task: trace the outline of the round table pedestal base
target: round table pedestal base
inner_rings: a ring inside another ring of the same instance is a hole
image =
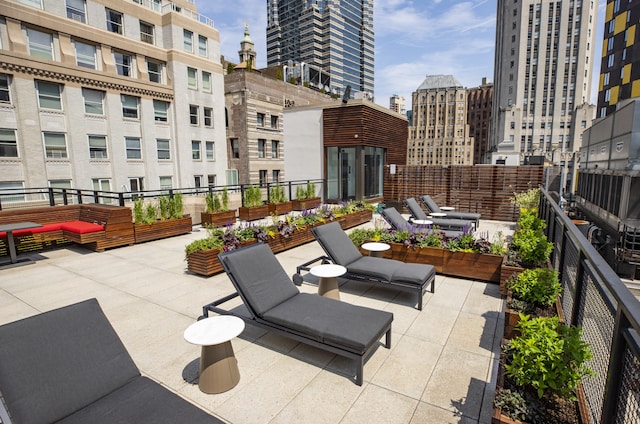
[[[369,254],[369,256],[374,257],[383,257],[383,251],[370,251]]]
[[[319,279],[318,293],[319,295],[337,300],[340,300],[340,295],[338,283],[336,277],[325,277]]]
[[[240,376],[236,360],[231,343],[232,342],[228,341],[220,344],[208,346],[202,346],[201,353],[200,364],[199,387],[202,392],[210,394],[221,393],[227,391],[236,386],[239,381]]]

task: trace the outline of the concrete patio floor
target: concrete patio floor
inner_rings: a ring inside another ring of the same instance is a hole
[[[0,270],[0,325],[92,297],[97,299],[142,373],[159,382],[223,420],[236,423],[490,423],[503,323],[503,304],[498,285],[437,275],[435,294],[426,293],[422,312],[415,309],[416,297],[412,294],[351,281],[340,286],[342,301],[393,312],[392,349],[385,349],[382,343],[365,364],[362,387],[354,384],[355,364],[346,359],[248,325],[242,334],[232,341],[241,375],[239,385],[227,392],[213,396],[202,393],[197,384],[200,347],[185,342],[182,332],[202,314],[202,306],[234,291],[225,273],[206,278],[187,273],[183,247],[191,241],[205,237],[206,232],[197,228],[188,235],[95,253],[73,246],[31,254],[36,264]],[[323,254],[319,245],[314,242],[276,255],[290,276],[298,265]],[[499,230],[511,234],[510,223],[481,220],[479,232],[492,234]],[[300,290],[313,293],[318,290],[313,284],[305,283]],[[240,305],[236,298],[230,305]]]

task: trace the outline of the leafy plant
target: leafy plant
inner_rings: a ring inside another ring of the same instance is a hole
[[[519,229],[514,234],[512,240],[513,249],[517,252],[518,256],[523,264],[530,266],[540,266],[546,264],[553,249],[553,243],[547,240],[545,236],[541,231],[537,231],[533,229]]]
[[[163,195],[158,198],[158,206],[160,215],[160,219],[163,220],[169,219],[171,215],[170,200],[169,196],[167,195]]]
[[[314,183],[310,181],[308,183],[307,181],[306,192],[306,197],[304,198],[308,199],[316,197],[316,188],[315,183]]]
[[[176,193],[170,198],[169,203],[169,215],[170,219],[178,219],[183,217],[183,197],[182,193]]]
[[[427,232],[420,233],[418,237],[416,237],[416,242],[419,247],[429,247],[444,248],[444,238],[442,233],[437,231],[431,231]]]
[[[217,249],[218,250],[222,249],[224,244],[223,237],[224,231],[221,229],[216,229],[212,228],[207,230],[208,234],[205,238],[191,242],[185,248],[185,257],[192,253],[199,251],[205,251]]]
[[[144,212],[144,202],[142,198],[138,197],[138,198],[134,199],[134,207],[133,209],[134,223],[139,224],[144,222],[145,215]]]
[[[244,206],[249,208],[253,207],[262,206],[262,193],[260,187],[253,185],[246,188],[244,194]]]
[[[227,187],[224,187],[221,194],[221,205],[222,211],[227,211],[229,210],[228,206],[229,202],[229,196]]]
[[[514,297],[516,298],[535,305],[546,306],[552,305],[562,290],[562,286],[558,278],[558,273],[554,270],[546,268],[538,268],[534,269],[526,269],[509,280],[507,285],[511,290]]]
[[[518,193],[514,192],[513,196],[511,198],[511,203],[519,207],[520,210],[535,210],[538,208],[540,201],[540,189],[536,188],[531,188],[526,191]]]
[[[270,188],[270,202],[273,203],[278,204],[287,202],[287,199],[285,193],[284,187],[278,184],[275,185]]]
[[[349,237],[355,246],[358,247],[365,243],[367,241],[372,239],[373,233],[373,229],[355,228],[349,233]]]
[[[307,197],[307,193],[305,187],[300,186],[296,186],[296,199],[299,200],[305,200]]]
[[[530,422],[533,414],[533,408],[532,403],[527,401],[523,395],[519,392],[508,389],[500,388],[496,392],[494,400],[494,407],[501,409],[502,414],[507,416],[513,420],[523,420],[521,421],[529,420]]]
[[[585,363],[593,357],[587,343],[581,340],[581,328],[576,326],[569,327],[561,323],[558,317],[549,318],[545,317],[531,318],[526,315],[520,315],[521,320],[516,327],[521,335],[511,340],[505,347],[508,362],[505,366],[505,374],[513,378],[519,386],[533,386],[540,398],[548,394],[554,394],[576,400],[575,391],[582,378],[587,375],[593,375],[593,371]]]

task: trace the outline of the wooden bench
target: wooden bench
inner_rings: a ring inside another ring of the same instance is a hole
[[[97,204],[81,204],[79,205],[68,205],[4,210],[0,211],[0,224],[5,224],[21,222],[36,222],[44,227],[31,230],[15,231],[14,237],[18,246],[21,242],[30,243],[46,243],[62,241],[68,241],[80,244],[92,250],[101,252],[108,248],[135,244],[131,209],[127,207]],[[0,244],[6,244],[6,235],[0,235]]]

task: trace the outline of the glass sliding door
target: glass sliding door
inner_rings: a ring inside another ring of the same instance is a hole
[[[364,148],[365,167],[364,170],[364,196],[368,198],[382,196],[383,194],[383,174],[385,159],[384,155],[385,153],[384,149],[366,146]]]
[[[327,196],[328,200],[337,201],[344,201],[355,198],[356,194],[356,147],[338,148],[340,147],[327,147],[326,151],[327,165]]]

